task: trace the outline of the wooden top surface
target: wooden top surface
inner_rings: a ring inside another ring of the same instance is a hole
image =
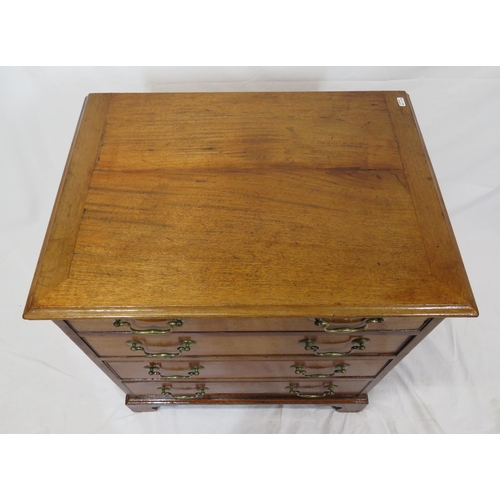
[[[412,315],[475,316],[477,310],[441,196],[406,93],[390,92],[119,94],[91,94],[86,101],[74,139],[24,314],[29,319],[122,317],[157,318],[165,317],[402,316]],[[398,106],[397,97],[404,98],[406,106]]]

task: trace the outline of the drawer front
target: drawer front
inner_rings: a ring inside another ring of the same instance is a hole
[[[181,319],[182,326],[168,325],[177,318],[162,320],[143,320],[119,318],[122,322],[126,322],[131,325],[115,326],[116,319],[90,320],[68,320],[69,324],[78,332],[107,332],[120,331],[127,332],[132,328],[136,330],[171,330],[179,333],[192,332],[248,332],[252,331],[273,332],[300,331],[323,331],[324,326],[315,324],[315,318],[203,318]],[[374,318],[341,318],[329,321],[325,320],[328,324],[327,328],[350,328],[362,331],[419,330],[428,318],[422,317],[393,317],[384,319],[383,323],[366,321]]]
[[[376,334],[368,332],[364,335],[317,334],[289,333],[279,335],[267,333],[236,333],[228,334],[220,333],[206,334],[196,333],[184,335],[171,334],[163,335],[133,335],[121,333],[85,333],[81,335],[100,357],[117,357],[128,356],[152,359],[203,356],[282,356],[308,355],[312,358],[319,358],[355,355],[378,354],[395,355],[412,335],[406,333]]]
[[[314,396],[310,399],[343,394],[358,395],[369,381],[365,380],[349,380],[299,381],[295,379],[281,381],[239,381],[235,382],[209,381],[203,383],[187,382],[128,382],[124,384],[137,396],[153,395],[162,396],[162,390],[166,399],[196,399],[206,397],[236,394],[243,395],[252,395],[256,394],[267,395],[288,395],[292,397],[301,397]],[[326,394],[329,390],[335,394]],[[292,391],[299,391],[300,396]]]
[[[186,361],[173,359],[160,361],[111,361],[107,363],[117,374],[120,378],[129,379],[175,380],[175,378],[204,379],[233,379],[242,378],[251,379],[290,378],[305,379],[309,378],[374,377],[386,364],[388,360],[382,359],[323,360],[319,359],[307,360],[300,359],[280,360],[255,360],[227,361],[202,360],[198,361]]]

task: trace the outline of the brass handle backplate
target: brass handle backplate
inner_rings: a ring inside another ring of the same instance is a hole
[[[170,392],[171,388],[167,387],[158,387],[158,389],[161,389],[161,394],[162,396],[166,396],[173,399],[185,400],[188,399],[196,399],[201,397],[205,395],[205,391],[209,389],[205,387],[197,388],[196,394],[192,395],[185,395],[175,396]]]
[[[338,373],[346,373],[346,367],[350,365],[344,363],[335,366],[334,372],[330,374],[307,374],[307,373],[303,365],[297,364],[291,365],[291,368],[294,368],[296,374],[301,375],[308,378],[328,378],[334,376]]]
[[[150,357],[171,358],[177,356],[181,354],[185,351],[190,351],[190,346],[197,343],[195,341],[187,340],[183,340],[178,343],[180,344],[177,348],[178,352],[172,353],[167,353],[163,352],[159,353],[152,353],[147,351],[142,342],[138,341],[127,341],[125,345],[129,346],[131,351],[136,351],[140,350],[144,352],[145,356]]]
[[[332,333],[354,333],[366,330],[366,329],[370,323],[384,323],[384,318],[369,318],[362,321],[366,322],[361,327],[353,328],[346,327],[340,328],[330,328],[330,323],[323,318],[315,318],[315,325],[322,327],[325,332]]]
[[[164,330],[150,329],[142,330],[138,329],[134,329],[129,322],[118,319],[112,324],[117,328],[124,326],[128,327],[130,332],[137,334],[167,334],[172,332],[175,327],[183,327],[183,320],[179,319],[173,319],[168,322],[168,328]]]
[[[369,342],[371,340],[367,338],[361,338],[359,339],[353,339],[351,342],[352,346],[349,351],[341,352],[318,352],[320,348],[315,344],[315,340],[311,339],[303,339],[298,342],[305,344],[304,349],[308,351],[313,351],[314,355],[321,356],[343,356],[351,354],[355,350],[366,350],[365,342]]]
[[[290,393],[296,396],[304,398],[321,398],[329,396],[334,396],[335,394],[335,389],[337,389],[337,385],[328,385],[323,393],[324,394],[301,394],[299,390],[298,391],[297,386],[290,385],[292,386],[287,386],[286,389],[288,389]]]
[[[188,379],[195,376],[199,376],[199,370],[205,368],[199,365],[190,367],[190,370],[187,375],[165,375],[161,374],[159,370],[159,366],[154,364],[144,366],[144,368],[148,370],[148,374],[152,376],[158,376],[164,379]]]

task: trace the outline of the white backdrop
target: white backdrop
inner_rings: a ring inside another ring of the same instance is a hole
[[[0,268],[2,283],[0,290],[0,433],[459,433],[500,433],[500,339],[497,324],[500,320],[500,69],[496,68],[352,67],[245,67],[205,68],[143,67],[0,68]],[[443,195],[480,312],[480,318],[448,320],[434,331],[370,393],[370,405],[359,414],[339,414],[326,407],[251,406],[162,408],[156,413],[135,414],[124,406],[124,394],[51,322],[28,322],[21,318],[65,162],[85,95],[99,92],[244,91],[303,91],[359,90],[405,90],[410,95]]]

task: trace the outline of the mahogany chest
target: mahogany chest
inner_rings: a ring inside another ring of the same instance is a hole
[[[477,316],[478,312],[426,149],[408,95],[403,91],[373,92],[95,94],[87,96],[72,145],[24,313],[25,319],[54,321],[126,394],[126,405],[136,412],[174,404],[323,404],[341,411],[359,411],[368,404],[368,394],[443,318]]]

